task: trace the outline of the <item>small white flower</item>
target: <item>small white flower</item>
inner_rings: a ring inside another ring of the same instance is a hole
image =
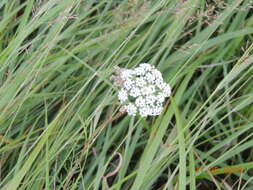
[[[135,116],[137,112],[137,109],[135,105],[131,103],[129,103],[129,104],[125,106],[126,112],[130,115]]]
[[[143,107],[147,104],[146,103],[145,99],[141,96],[140,96],[136,99],[135,103],[137,107]]]
[[[125,89],[128,90],[129,90],[134,86],[134,82],[132,80],[128,79],[123,83]]]
[[[149,95],[155,92],[155,87],[153,86],[146,86],[142,88],[141,89],[142,95]]]
[[[129,69],[126,69],[122,71],[121,76],[123,80],[125,80],[131,77],[132,77],[133,73],[133,71]]]
[[[150,82],[151,83],[152,83],[156,80],[156,76],[149,72],[149,74],[148,72],[145,76],[146,80]]]
[[[161,72],[158,70],[154,69],[154,71],[153,69],[151,73],[156,79],[157,80],[161,80],[162,81],[163,80]]]
[[[127,100],[128,99],[128,95],[126,90],[122,89],[118,92],[118,97],[121,103],[122,102],[123,102]]]
[[[137,78],[136,79],[136,85],[140,87],[142,87],[146,85],[147,83],[147,82],[143,77],[139,77]]]
[[[157,101],[161,103],[164,102],[165,98],[164,94],[160,92],[160,94],[159,92],[157,96],[156,97]]]
[[[139,75],[144,75],[146,71],[145,72],[144,68],[138,67],[134,69],[134,74]]]
[[[153,68],[155,67],[153,66],[149,65],[151,64],[144,63],[142,63],[138,66],[144,69],[145,71],[149,71]]]
[[[139,88],[135,87],[134,87],[130,90],[129,94],[130,96],[135,97],[142,95],[141,94],[141,92]]]
[[[148,112],[147,108],[143,107],[144,108],[140,108],[139,111],[140,115],[143,117],[144,117],[148,116]]]
[[[165,95],[167,97],[171,95],[171,87],[167,84],[165,84],[162,90],[163,90],[163,92]]]
[[[147,104],[153,105],[153,103],[154,105],[156,101],[156,97],[153,95],[149,95],[151,96],[147,96],[146,99]]]
[[[156,80],[156,86],[160,89],[162,90],[165,86],[167,84],[165,83],[161,80]]]
[[[152,115],[160,115],[163,109],[161,106],[156,106],[153,110]]]

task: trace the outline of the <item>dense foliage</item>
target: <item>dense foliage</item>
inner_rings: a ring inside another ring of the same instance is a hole
[[[0,0],[0,167],[0,189],[7,190],[75,190],[96,190],[101,189],[130,190],[185,189],[196,190],[227,189],[252,190],[253,160],[253,57],[252,53],[253,15],[253,0],[247,0],[77,0]],[[123,68],[133,68],[142,62],[151,64],[161,71],[164,80],[172,86],[172,95],[167,100],[161,115],[145,118],[119,113],[120,106],[117,96],[119,90],[110,79],[116,66]]]

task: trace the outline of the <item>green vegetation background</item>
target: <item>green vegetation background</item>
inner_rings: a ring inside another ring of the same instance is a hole
[[[253,65],[252,46],[253,22],[253,0],[152,0],[99,0],[0,0],[0,7],[0,190],[54,190],[89,190],[108,189],[123,190],[127,189],[136,190],[160,189],[167,190],[198,190],[225,189],[252,190],[253,146]],[[150,118],[130,117],[125,114],[118,114],[120,106],[117,101],[117,89],[110,80],[114,66],[133,68],[141,62],[147,62],[156,66],[163,73],[164,79],[173,87],[173,95],[167,102],[162,116]],[[225,172],[226,167],[239,167],[241,171]],[[209,168],[219,168],[214,171]]]

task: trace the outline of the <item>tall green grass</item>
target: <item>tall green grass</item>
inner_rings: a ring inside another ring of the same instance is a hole
[[[0,164],[0,190],[52,190],[96,190],[101,189],[122,190],[126,189],[137,190],[157,189],[170,190],[189,190],[228,189],[249,190],[253,188],[252,176],[253,160],[253,44],[253,0],[226,0],[222,1],[196,0],[139,0],[97,0],[1,0],[0,5]],[[120,106],[117,100],[117,89],[110,80],[114,66],[132,68],[142,62],[147,62],[156,66],[163,74],[164,79],[173,87],[172,95],[167,101],[161,116],[148,118],[132,117],[119,113]],[[232,170],[239,167],[240,171]]]

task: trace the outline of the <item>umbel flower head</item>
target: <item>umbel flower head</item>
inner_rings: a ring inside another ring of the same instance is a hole
[[[113,77],[115,83],[120,89],[118,93],[118,98],[122,106],[121,111],[126,111],[129,115],[134,116],[139,113],[142,117],[159,115],[163,109],[163,105],[165,98],[170,96],[171,92],[171,88],[168,84],[164,82],[161,72],[152,65],[145,63],[141,63],[139,66],[133,69],[126,69],[118,68],[118,72],[116,76]]]

